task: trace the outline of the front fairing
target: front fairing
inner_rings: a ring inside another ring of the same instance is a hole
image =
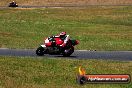
[[[76,40],[71,40],[71,44],[74,46],[78,44],[79,42]]]

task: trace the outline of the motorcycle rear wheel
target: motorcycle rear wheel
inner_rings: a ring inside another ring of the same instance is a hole
[[[45,49],[43,47],[39,47],[36,51],[36,54],[39,56],[43,56],[44,54]]]

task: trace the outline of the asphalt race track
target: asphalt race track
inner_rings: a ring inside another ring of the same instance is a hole
[[[68,58],[75,59],[98,59],[111,60],[115,60],[128,61],[132,61],[132,51],[93,51],[79,50],[75,50],[75,52]],[[0,52],[0,56],[17,56],[28,57],[26,56],[31,57],[41,57],[39,56],[37,56],[35,53],[35,49],[2,49],[1,47]],[[66,58],[61,56],[62,55],[44,55],[46,56],[40,56],[42,57],[51,57],[58,58],[62,57],[60,58]]]

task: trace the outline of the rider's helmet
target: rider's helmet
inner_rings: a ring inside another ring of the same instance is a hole
[[[59,34],[60,38],[65,38],[66,34],[66,32],[62,32]]]

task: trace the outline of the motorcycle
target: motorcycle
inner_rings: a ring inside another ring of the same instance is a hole
[[[18,3],[17,5],[16,2],[10,2],[8,6],[9,7],[18,7]]]
[[[62,47],[59,46],[62,44],[63,44],[63,42],[60,38],[54,37],[50,37],[46,39],[44,43],[44,44],[37,48],[36,53],[38,56],[43,56],[44,54],[55,55],[62,55],[66,57],[70,56],[74,51],[74,46],[78,44],[80,42],[77,40],[70,40],[70,38],[66,44],[66,46],[62,48]]]

